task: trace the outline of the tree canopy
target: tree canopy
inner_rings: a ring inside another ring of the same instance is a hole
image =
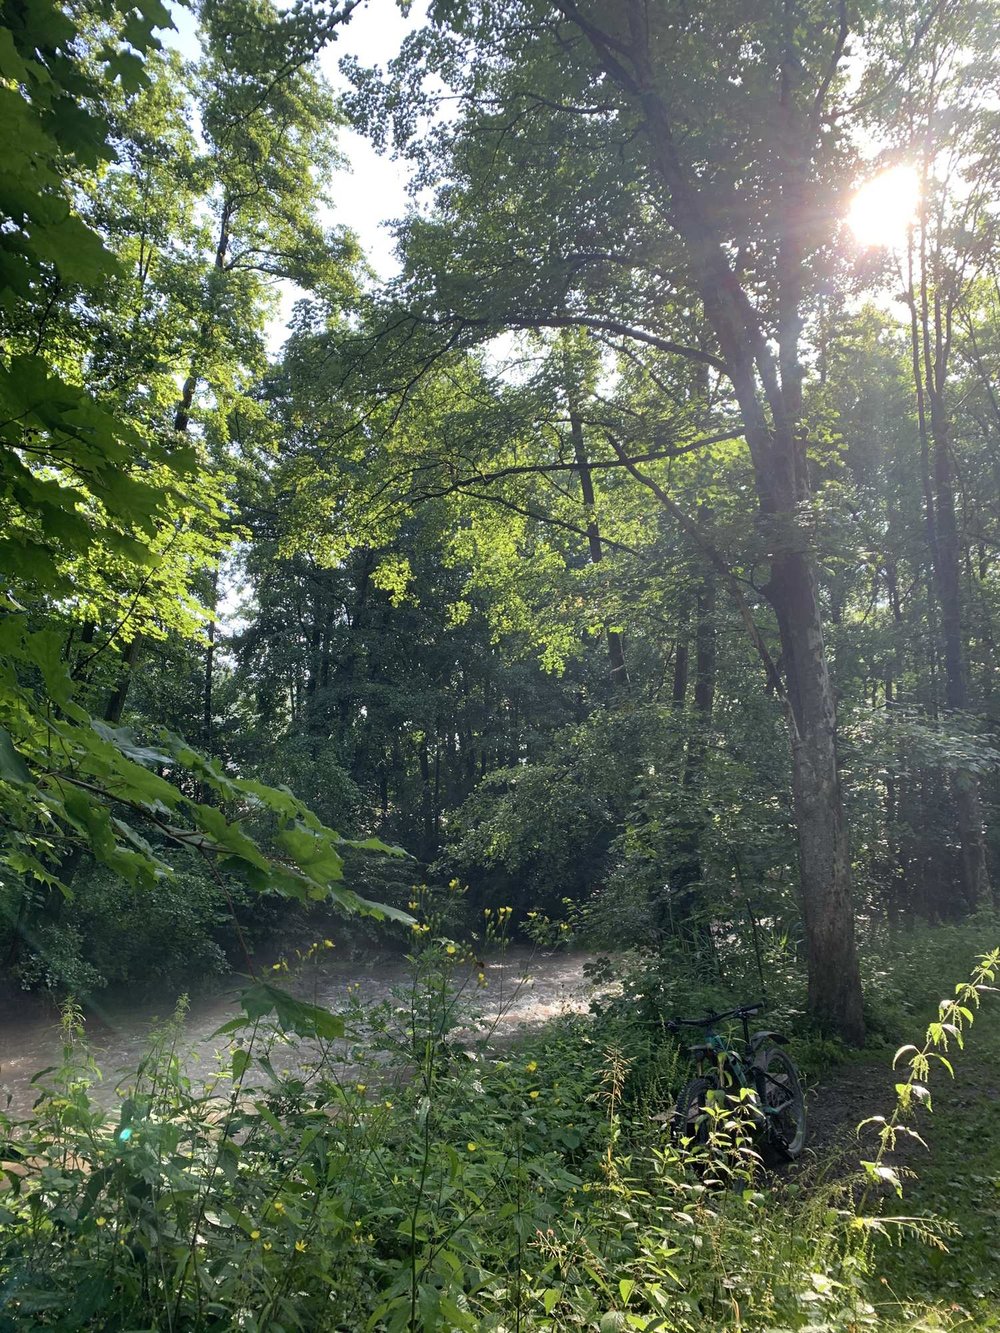
[[[234,875],[260,891],[365,906],[340,880],[345,850],[398,842],[434,876],[466,875],[485,906],[506,895],[522,914],[627,900],[644,944],[682,936],[701,952],[749,915],[801,937],[813,1019],[852,1042],[864,1039],[856,935],[882,916],[954,918],[995,901],[992,872],[996,278],[995,14],[989,6],[744,5],[434,4],[383,68],[343,61],[349,92],[336,97],[316,63],[355,7],[203,2],[197,56],[160,45],[171,16],[157,4],[58,6],[29,0],[4,9],[2,202],[3,662],[0,750],[10,958],[31,974],[32,941],[81,910],[97,865],[149,890],[193,849],[222,890]],[[410,165],[415,206],[398,224],[399,274],[376,282],[328,191],[345,122]],[[864,248],[845,221],[857,189],[887,167],[912,172],[918,205],[893,244]],[[280,291],[298,298],[282,350],[267,351]]]

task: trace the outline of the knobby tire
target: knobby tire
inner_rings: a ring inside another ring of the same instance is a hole
[[[707,1146],[710,1135],[710,1121],[706,1112],[709,1093],[718,1090],[718,1079],[701,1076],[693,1079],[684,1087],[678,1097],[675,1108],[672,1127],[675,1140],[679,1143],[686,1138],[693,1146]]]
[[[783,1103],[782,1109],[775,1115],[769,1115],[768,1120],[771,1127],[771,1140],[785,1158],[793,1160],[802,1153],[806,1136],[806,1116],[804,1094],[796,1066],[784,1050],[776,1046],[766,1046],[756,1054],[754,1064],[761,1072],[760,1091],[766,1105],[773,1108]]]

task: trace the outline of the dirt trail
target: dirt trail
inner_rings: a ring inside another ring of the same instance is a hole
[[[807,1092],[808,1146],[810,1153],[818,1158],[867,1155],[860,1152],[862,1147],[870,1144],[877,1127],[872,1126],[859,1137],[857,1127],[870,1116],[891,1114],[896,1102],[895,1084],[902,1076],[890,1068],[891,1052],[886,1051],[875,1060],[856,1061],[834,1068],[824,1077],[810,1085]]]
[[[571,952],[553,953],[516,945],[484,964],[485,989],[466,985],[458,1012],[478,1011],[501,1041],[567,1012],[586,1012],[591,988],[583,970],[591,955]],[[10,1006],[0,1016],[0,1111],[8,1104],[15,1115],[27,1113],[36,1095],[30,1080],[39,1070],[59,1064],[58,1014],[27,1003],[22,1007]],[[412,972],[402,958],[378,957],[340,962],[322,953],[316,962],[295,975],[279,977],[279,984],[312,1002],[340,1013],[348,1008],[352,995],[368,1010],[392,998],[397,987],[405,986]],[[91,1004],[86,1013],[87,1042],[105,1078],[91,1089],[94,1099],[110,1106],[115,1100],[115,1087],[122,1072],[133,1070],[146,1049],[150,1032],[174,1005],[133,1004],[119,997],[105,1005]],[[234,1040],[217,1036],[218,1029],[238,1013],[236,979],[217,992],[199,996],[190,1005],[180,1043],[183,1065],[196,1083],[211,1074]],[[304,1040],[286,1054],[289,1065],[306,1068],[315,1055],[315,1044]],[[351,1041],[333,1043],[347,1062]]]
[[[804,1164],[821,1167],[836,1175],[851,1171],[862,1158],[872,1159],[878,1146],[878,1124],[867,1125],[858,1133],[860,1123],[874,1116],[890,1117],[896,1105],[896,1084],[905,1080],[909,1071],[904,1058],[898,1070],[891,1069],[893,1052],[888,1049],[832,1069],[824,1078],[811,1082],[806,1093],[809,1132]],[[1000,1074],[994,1061],[972,1049],[953,1053],[954,1079],[933,1061],[931,1075],[933,1115],[916,1103],[902,1121],[917,1130],[928,1147],[908,1135],[900,1135],[887,1162],[912,1166],[919,1172],[921,1159],[926,1159],[937,1135],[948,1132],[948,1126],[984,1099],[995,1105],[1000,1104]]]

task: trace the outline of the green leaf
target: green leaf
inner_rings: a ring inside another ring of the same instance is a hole
[[[9,732],[0,727],[0,780],[22,784],[28,784],[31,780],[31,775],[26,765],[14,746]]]
[[[134,735],[128,728],[112,726],[101,720],[95,719],[92,723],[93,729],[103,738],[115,746],[120,752],[141,765],[153,767],[170,766],[172,761],[169,755],[136,742]]]
[[[278,835],[277,841],[282,848],[304,872],[319,883],[330,883],[343,879],[343,858],[333,844],[333,835],[328,832],[315,832],[297,819],[291,826]]]
[[[258,982],[240,993],[240,1005],[251,1022],[273,1013],[282,1032],[292,1032],[303,1037],[316,1037],[329,1040],[344,1037],[345,1027],[343,1018],[321,1007],[300,1000],[283,990],[265,982]]]

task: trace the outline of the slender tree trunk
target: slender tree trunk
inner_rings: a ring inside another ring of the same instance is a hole
[[[970,705],[961,620],[960,563],[961,551],[956,518],[950,447],[950,427],[943,404],[936,392],[932,398],[932,423],[934,474],[937,505],[938,531],[936,577],[946,683],[945,700],[949,709],[965,711]],[[957,771],[951,779],[961,846],[964,896],[969,911],[990,900],[990,884],[986,858],[986,843],[978,780],[971,771]]]
[[[567,350],[566,357],[566,387],[569,409],[571,436],[580,481],[581,493],[587,518],[587,535],[591,563],[596,566],[602,562],[604,554],[595,508],[595,493],[582,420],[578,405],[578,395]],[[630,684],[624,650],[623,637],[618,630],[606,625],[605,630],[608,648],[612,684],[619,690],[628,690]],[[568,344],[564,337],[564,348]]]
[[[371,574],[376,561],[371,551],[366,549],[362,554],[358,571],[354,599],[350,609],[345,650],[332,675],[336,690],[339,727],[338,744],[339,752],[345,760],[350,756],[350,767],[354,770],[354,758],[350,741],[356,715],[359,668],[363,659],[363,646],[360,640],[365,622],[371,585]]]
[[[207,755],[213,754],[214,734],[213,709],[214,705],[214,676],[216,633],[216,614],[218,595],[218,567],[212,572],[211,589],[211,606],[212,616],[207,628],[207,644],[204,671],[202,733],[202,745]]]
[[[109,701],[108,709],[116,715],[105,720],[117,721],[123,712],[131,682],[132,672],[142,650],[142,635],[136,635],[130,642],[123,660],[123,668],[117,685]],[[195,359],[182,388],[181,397],[175,410],[174,429],[179,433],[186,435],[190,421],[190,414],[199,379],[199,370]],[[227,204],[224,208],[213,266],[217,272],[224,269],[230,242],[233,211]],[[206,668],[206,699],[208,692],[207,687],[213,654],[215,627],[214,617],[209,626],[209,653]],[[201,330],[201,337],[204,341],[210,333],[210,321],[206,319]]]
[[[308,661],[305,688],[305,705],[307,712],[307,729],[311,734],[315,734],[318,726],[317,713],[317,697],[320,685],[321,655],[324,610],[322,593],[318,580],[314,583],[309,600],[311,611],[311,616],[308,637]]]
[[[686,600],[681,608],[678,635],[676,640],[672,678],[671,702],[674,709],[684,709],[688,691],[689,657],[688,626],[689,610]]]
[[[120,722],[124,709],[134,669],[140,656],[142,645],[142,635],[136,635],[127,645],[123,654],[119,679],[107,702],[104,714],[104,721],[116,725]]]
[[[436,851],[439,840],[439,828],[441,805],[441,738],[439,734],[435,737],[435,748],[432,815],[432,830]]]
[[[436,849],[434,806],[434,799],[429,750],[426,734],[421,736],[418,748],[418,758],[421,781],[421,800],[423,831],[423,860],[429,861]]]
[[[716,581],[713,572],[709,571],[704,578],[698,594],[697,610],[698,614],[695,645],[696,651],[694,705],[699,720],[706,723],[710,721],[714,704],[716,673],[716,636],[715,617],[717,597]],[[704,751],[705,733],[703,728],[698,764],[701,765]]]
[[[910,779],[897,777],[897,761],[898,747],[894,746],[885,781],[885,822],[887,845],[887,879],[886,898],[887,914],[891,923],[895,924],[911,910],[909,885],[906,860],[900,832],[901,814],[904,802],[901,792]],[[894,559],[886,562],[886,588],[894,626],[894,644],[890,661],[886,665],[884,681],[884,703],[887,711],[891,711],[896,702],[895,692],[897,679],[901,673],[900,635],[902,620],[897,571]]]
[[[183,385],[180,399],[175,410],[174,429],[181,433],[186,433],[190,422],[190,415],[201,374],[199,363],[200,358],[196,355]],[[225,270],[231,238],[231,231],[236,211],[235,205],[227,199],[223,205],[213,267],[216,273],[220,274]],[[212,335],[212,319],[210,313],[202,323],[199,336],[201,345],[207,344]]]
[[[909,303],[911,318],[911,347],[921,452],[921,467],[925,504],[925,523],[936,600],[938,635],[945,676],[945,704],[952,711],[967,711],[970,703],[962,626],[961,572],[962,551],[957,522],[951,444],[951,423],[945,399],[950,351],[950,330],[938,294],[928,292],[925,229],[921,231],[919,295],[915,287],[912,246],[909,263]],[[961,893],[968,911],[990,900],[991,888],[987,863],[985,830],[977,776],[969,770],[955,772],[949,777],[961,849]],[[944,915],[953,915],[953,908],[946,904]]]
[[[686,809],[686,825],[680,830],[674,851],[675,865],[671,886],[674,921],[691,934],[700,953],[711,961],[714,948],[708,923],[699,917],[699,888],[703,879],[703,842],[705,835],[705,813],[701,802],[709,732],[714,704],[716,677],[716,579],[710,570],[699,585],[696,602],[694,713],[685,753],[682,782],[683,804]]]

